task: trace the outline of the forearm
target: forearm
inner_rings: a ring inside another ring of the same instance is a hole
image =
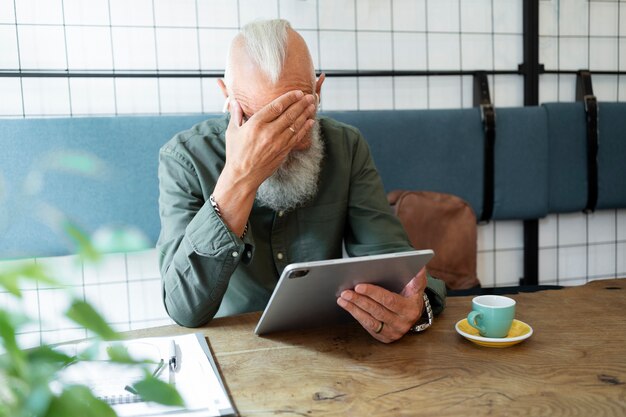
[[[243,117],[243,110],[234,97],[229,98],[229,109],[231,113],[228,128],[225,134],[226,156],[225,165],[215,185],[213,196],[225,223],[238,237],[244,233],[246,223],[253,206],[257,190],[261,184],[277,170],[291,151],[302,146],[315,122],[315,97],[310,94],[305,95],[301,90],[293,90],[282,95],[256,112],[244,124]]]
[[[249,178],[244,178],[232,173],[226,168],[219,177],[213,192],[213,196],[220,210],[220,215],[227,226],[235,235],[242,236],[251,211],[253,206],[258,185]]]

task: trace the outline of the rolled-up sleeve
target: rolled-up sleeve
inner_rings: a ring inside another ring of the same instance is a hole
[[[166,147],[161,150],[159,160],[159,207],[161,222],[161,233],[157,245],[162,281],[163,298],[166,310],[172,319],[179,324],[188,327],[200,326],[211,320],[218,310],[227,288],[231,276],[246,252],[251,251],[253,244],[250,240],[244,241],[230,231],[211,205],[203,196],[202,189],[193,165],[174,149]]]

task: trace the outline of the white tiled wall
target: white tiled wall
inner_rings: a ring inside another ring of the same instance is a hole
[[[608,71],[626,71],[626,1],[540,0],[540,60],[548,70],[571,70],[586,69]],[[544,283],[572,285],[598,278],[626,276],[626,248],[625,235],[620,228],[626,221],[626,210],[606,210],[587,215],[579,213],[551,215],[540,221],[540,242],[539,275]],[[575,75],[559,75],[547,74],[540,77],[540,102],[570,101],[575,101]],[[594,93],[600,101],[624,101],[626,97],[626,77],[613,75],[596,75],[592,76]]]
[[[0,71],[33,70],[112,71],[222,71],[229,42],[243,24],[258,18],[286,17],[305,38],[318,70],[516,70],[522,59],[522,0],[41,0],[0,0]],[[0,117],[68,116],[218,112],[224,102],[213,78],[0,78]],[[625,70],[626,64],[626,6],[623,1],[540,0],[540,59],[547,69]],[[156,255],[153,251],[107,256],[99,266],[84,265],[72,257],[26,260],[45,264],[62,277],[71,289],[101,309],[115,328],[125,330],[170,322],[162,306]],[[589,214],[552,215],[540,221],[540,283],[578,284],[592,278],[626,276],[626,209]],[[321,102],[322,110],[441,108],[471,107],[472,103],[472,77],[429,77],[327,78]],[[479,226],[478,274],[484,287],[516,285],[523,274],[523,230],[521,221],[499,221]],[[47,319],[40,327],[26,329],[20,338],[32,344],[84,337],[84,332],[56,317],[65,307],[61,290],[31,285],[25,289],[25,303],[33,316]],[[496,106],[521,106],[523,102],[523,79],[516,75],[489,76],[491,94]],[[540,87],[540,101],[573,101],[575,90],[574,75],[542,75]],[[626,77],[594,76],[594,89],[600,100],[626,100]],[[0,307],[12,303],[8,295],[0,292]],[[1,262],[0,268],[10,267],[11,262]]]
[[[48,1],[26,0],[0,1],[0,70],[107,71],[222,71],[228,45],[240,26],[254,19],[280,17],[288,18],[306,39],[318,70],[457,70],[488,69],[515,70],[522,59],[522,0],[269,0],[265,1],[199,0],[140,0],[128,2],[120,0],[60,0]],[[96,78],[0,78],[0,117],[17,117],[189,113],[221,111],[222,103],[214,79]],[[455,77],[431,77],[413,80],[398,77],[392,80],[366,79],[329,81],[322,102],[322,110],[390,108],[452,108],[471,106],[471,81]],[[520,95],[497,94],[500,88],[522,91],[521,76],[499,76],[491,78],[492,94],[497,105],[521,105]],[[464,84],[470,86],[469,93],[465,93]]]
[[[150,250],[123,254],[106,254],[98,264],[83,263],[78,256],[69,256],[0,262],[0,271],[9,270],[21,263],[30,262],[41,264],[49,274],[62,283],[62,287],[54,287],[26,282],[23,289],[24,297],[22,302],[28,315],[42,324],[24,328],[19,336],[20,341],[24,342],[26,346],[37,345],[43,342],[54,343],[66,340],[84,338],[89,334],[64,317],[64,313],[69,308],[70,294],[77,298],[89,301],[98,311],[102,313],[114,329],[122,331],[174,323],[166,315],[161,298],[160,278],[156,250]],[[12,308],[16,303],[14,298],[5,292],[0,291],[0,308]]]
[[[605,210],[586,215],[577,213],[552,215],[540,220],[539,261],[540,270],[539,274],[543,279],[542,283],[568,285],[587,281],[593,279],[626,276],[626,235],[625,231],[626,219],[626,210]]]
[[[539,34],[540,38],[540,60],[547,70],[572,70],[587,69],[599,71],[626,71],[626,1],[594,0],[541,0],[539,4],[540,10]],[[575,75],[544,75],[541,77],[540,92],[542,101],[573,101],[575,93]],[[624,77],[612,75],[593,75],[594,94],[602,101],[610,101],[623,100]]]

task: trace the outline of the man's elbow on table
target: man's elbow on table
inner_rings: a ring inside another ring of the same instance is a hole
[[[175,297],[164,292],[163,299],[166,312],[173,321],[179,325],[184,327],[193,328],[202,327],[212,320],[216,313],[217,309],[207,311],[203,311],[199,308],[193,308],[190,303],[187,302],[179,297]]]

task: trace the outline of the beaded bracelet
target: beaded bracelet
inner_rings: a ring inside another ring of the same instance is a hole
[[[220,219],[223,219],[222,216],[221,212],[217,203],[213,195],[211,194],[209,198],[209,201],[214,210]],[[248,224],[246,223],[242,234],[240,237],[241,241],[243,239],[247,233],[248,229]]]

